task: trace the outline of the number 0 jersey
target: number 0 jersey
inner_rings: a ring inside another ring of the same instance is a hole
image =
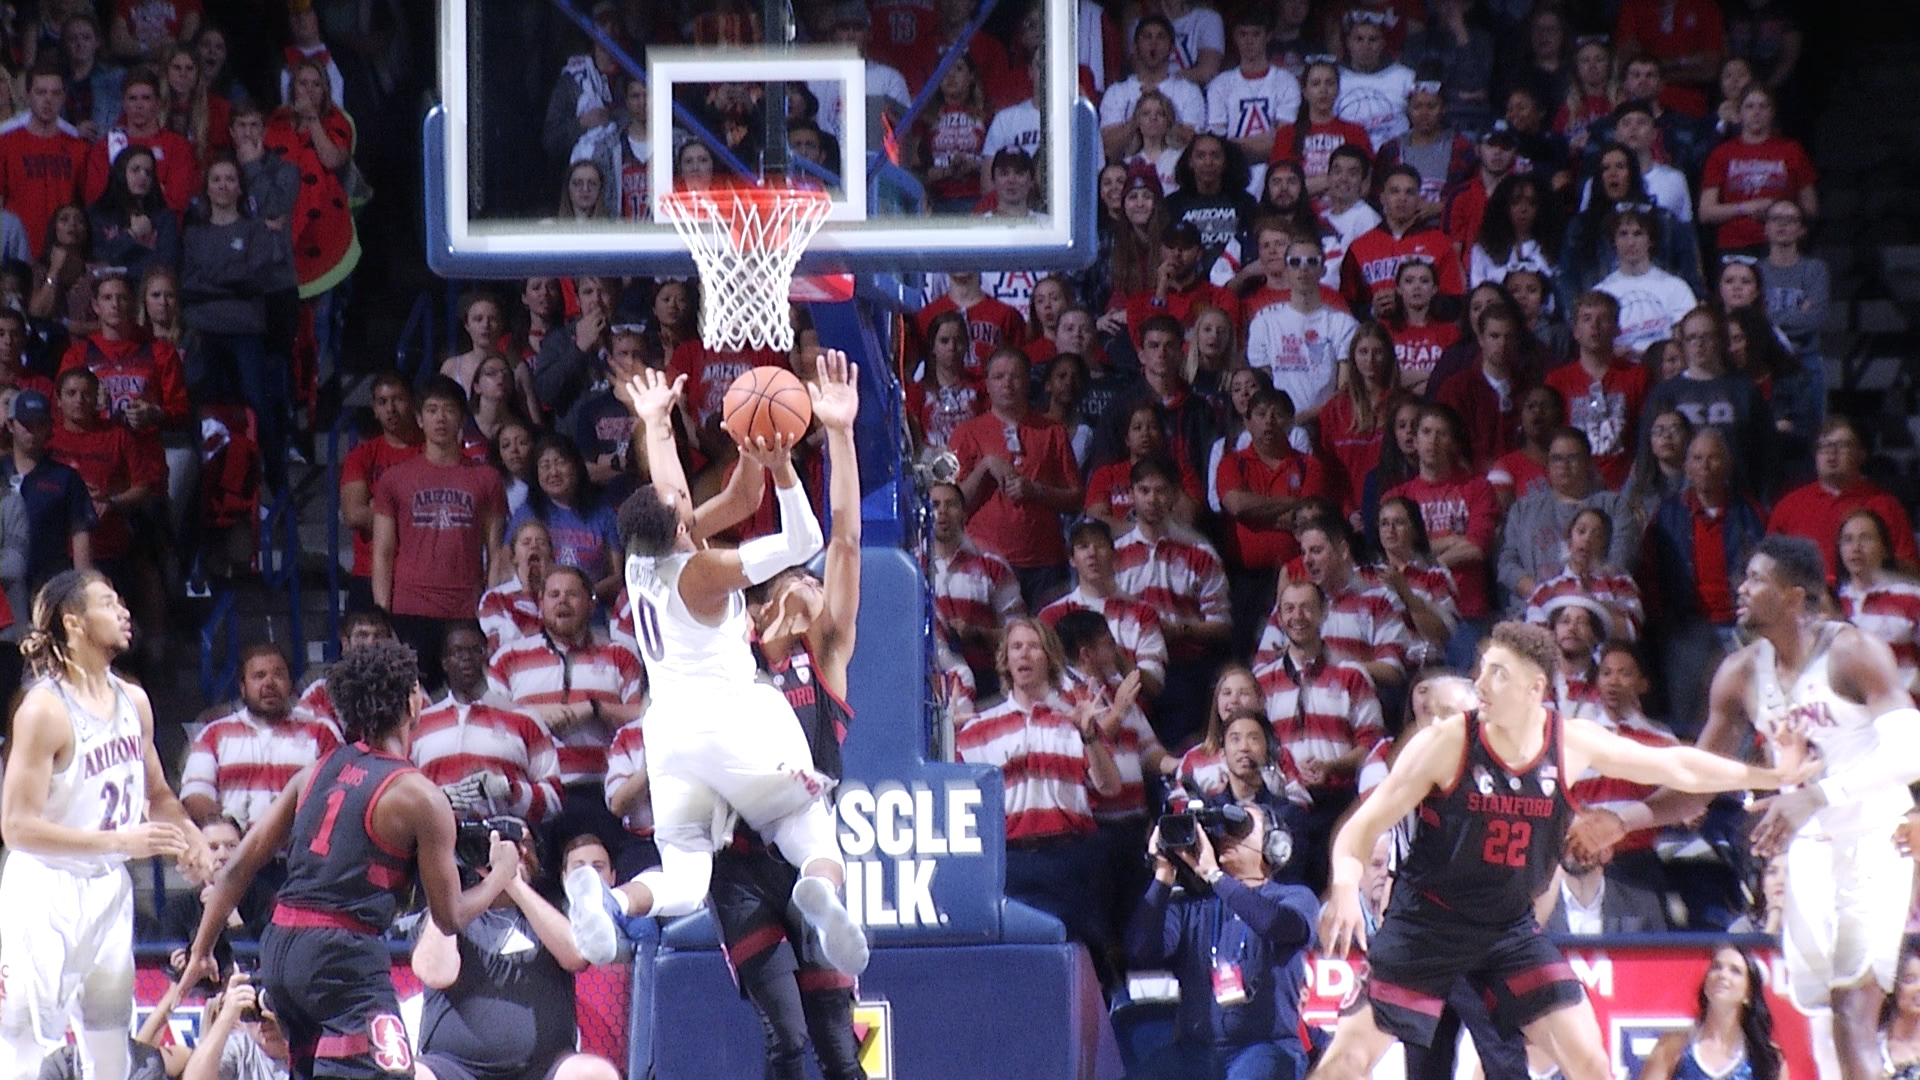
[[[1466,715],[1466,746],[1451,786],[1431,792],[1417,808],[1411,845],[1397,872],[1392,907],[1424,900],[1476,925],[1507,925],[1529,915],[1533,900],[1552,882],[1574,811],[1564,770],[1562,716],[1548,708],[1545,739],[1535,760],[1513,768],[1504,763],[1488,747],[1478,711]]]
[[[678,580],[693,552],[681,552],[657,558],[629,556],[624,573],[637,637],[646,666],[648,689],[655,707],[676,702],[696,706],[711,700],[708,695],[737,689],[756,680],[757,670],[748,639],[748,621],[744,597],[736,592],[728,596],[725,613],[717,624],[705,624],[689,612],[679,592]]]

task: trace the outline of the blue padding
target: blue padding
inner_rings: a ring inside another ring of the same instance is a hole
[[[926,1080],[979,1080],[990,1077],[1019,1077],[1023,1080],[1107,1080],[1121,1076],[1124,1067],[1086,951],[1075,945],[992,945],[988,946],[881,949],[858,985],[862,1002],[886,1002],[892,1050],[891,1075]],[[762,1075],[764,1065],[762,1030],[749,1005],[742,1000],[719,954],[708,952],[663,952],[657,969],[656,1030],[665,1033],[653,1058],[658,1080],[705,1080]]]
[[[717,929],[709,909],[704,907],[698,911],[671,921],[662,929],[661,946],[678,950],[718,950],[720,946]]]
[[[1015,899],[1003,899],[1001,910],[1002,921],[1001,934],[1003,942],[1045,944],[1064,943],[1067,939],[1064,924],[1056,917]]]

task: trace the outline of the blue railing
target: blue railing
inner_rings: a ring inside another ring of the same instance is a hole
[[[235,616],[235,591],[227,585],[216,593],[212,610],[200,628],[200,688],[204,702],[214,702],[230,696],[237,683],[239,660],[239,645]],[[224,654],[216,661],[216,650]]]
[[[304,614],[301,602],[302,587],[299,560],[301,551],[297,501],[290,497],[277,499],[262,526],[260,568],[262,583],[269,589],[284,592],[287,598],[292,673],[296,680],[303,674],[307,655],[303,630]]]
[[[397,339],[394,366],[409,383],[417,386],[423,371],[433,371],[435,352],[435,305],[432,292],[424,289],[418,295]],[[418,362],[410,361],[416,337],[419,341]]]
[[[327,434],[326,447],[328,470],[325,497],[326,523],[326,579],[328,590],[327,619],[327,639],[323,645],[323,654],[329,662],[336,659],[340,636],[342,583],[340,562],[342,539],[340,488],[340,475],[346,435],[355,413],[344,406]]]

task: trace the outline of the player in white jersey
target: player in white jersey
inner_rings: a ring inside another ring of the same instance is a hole
[[[1771,535],[1756,545],[1737,593],[1738,624],[1756,640],[1724,660],[1714,678],[1699,747],[1725,754],[1740,754],[1757,734],[1769,743],[1804,736],[1824,765],[1823,779],[1767,800],[1752,836],[1756,855],[1786,854],[1787,884],[1783,946],[1793,1001],[1810,1019],[1821,1080],[1870,1080],[1881,1073],[1876,1024],[1886,993],[1893,988],[1913,876],[1913,861],[1888,839],[1914,805],[1907,786],[1920,778],[1920,718],[1887,645],[1854,627],[1819,618],[1826,579],[1822,556],[1811,540]],[[1626,831],[1687,820],[1705,808],[1707,800],[1663,790],[1616,813],[1600,809],[1583,814],[1570,832],[1569,847],[1577,854],[1604,855]]]
[[[128,611],[104,576],[91,570],[62,572],[44,584],[32,604],[32,628],[20,645],[32,679],[14,715],[0,820],[8,850],[0,881],[0,1080],[37,1079],[44,1058],[65,1045],[70,1020],[78,1030],[82,1074],[93,1080],[124,1080],[131,1068],[128,1047],[134,977],[132,880],[123,864],[129,859],[176,855],[190,877],[205,878],[213,864],[206,844],[167,783],[152,740],[153,714],[145,692],[114,675],[108,664],[129,646],[132,631]]]
[[[759,678],[747,635],[749,621],[743,590],[807,560],[822,547],[823,536],[807,495],[793,469],[787,442],[741,448],[772,472],[782,531],[750,541],[733,550],[703,548],[668,421],[685,381],[648,370],[630,382],[631,400],[644,428],[653,482],[628,499],[618,515],[627,558],[625,580],[649,677],[650,704],[642,720],[660,865],[607,894],[597,875],[575,871],[566,881],[575,938],[586,958],[605,963],[617,950],[614,914],[670,917],[690,913],[706,901],[716,848],[730,837],[726,819],[734,811],[801,871],[792,895],[794,905],[821,935],[824,956],[849,976],[865,970],[869,944],[839,900],[845,873],[825,796],[832,782],[813,768],[811,749],[784,694]],[[852,373],[841,353],[822,358],[821,371],[841,373],[827,393],[809,384],[816,411],[848,406]]]

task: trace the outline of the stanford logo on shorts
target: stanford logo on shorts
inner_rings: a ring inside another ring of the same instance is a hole
[[[385,1072],[400,1075],[412,1073],[413,1060],[405,1026],[399,1017],[390,1013],[379,1013],[371,1017],[369,1025],[370,1054],[376,1066]]]

